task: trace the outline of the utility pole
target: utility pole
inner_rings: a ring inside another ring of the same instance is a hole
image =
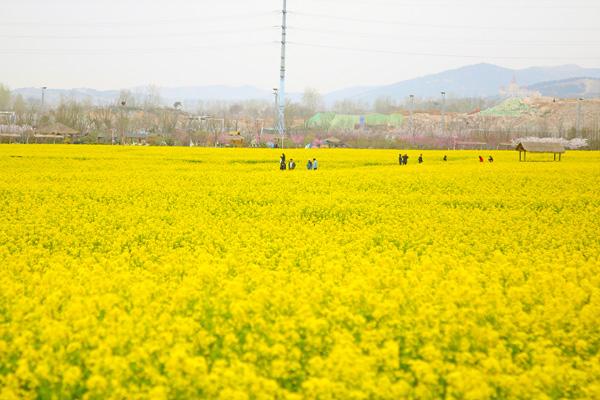
[[[444,91],[441,92],[442,98],[441,117],[441,129],[442,137],[445,133],[445,100],[446,92]]]
[[[286,65],[285,61],[286,53],[287,29],[287,0],[283,0],[282,19],[281,57],[280,76],[280,83],[278,93],[278,132],[281,138],[281,147],[283,148],[285,133],[285,79]]]
[[[583,98],[578,98],[577,107],[576,131],[576,137],[581,137],[582,121],[582,106]]]
[[[414,95],[412,94],[409,95],[410,100],[409,111],[409,129],[410,133],[413,137],[414,140],[414,132],[413,117],[414,99]]]

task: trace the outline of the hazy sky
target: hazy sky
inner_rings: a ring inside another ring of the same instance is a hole
[[[102,89],[114,89],[152,84],[163,86],[214,85],[252,85],[266,89],[278,86],[281,13],[282,0],[4,0],[0,9],[0,81],[13,88],[27,86],[47,86],[57,88],[90,87]],[[391,83],[468,64],[487,62],[517,68],[538,65],[553,65],[573,63],[589,67],[600,67],[600,1],[596,0],[368,0],[289,0],[288,89],[301,92],[308,85],[324,92],[342,87]]]

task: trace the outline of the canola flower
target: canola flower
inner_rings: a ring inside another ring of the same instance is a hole
[[[320,171],[278,171],[279,152],[267,150],[4,145],[0,153],[0,399],[353,399],[450,398],[463,399],[600,398],[600,153],[570,151],[561,163],[519,163],[514,152],[493,152],[494,164],[477,162],[478,152],[448,152],[449,162],[441,162],[444,152],[424,151],[425,164],[417,165],[414,151],[407,166],[397,166],[397,152],[370,150],[285,150],[300,165],[313,156],[319,160]]]

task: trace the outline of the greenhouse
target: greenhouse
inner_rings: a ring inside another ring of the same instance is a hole
[[[311,128],[322,129],[328,131],[352,131],[362,126],[367,127],[383,126],[397,128],[401,126],[403,122],[403,118],[402,114],[392,114],[388,115],[378,113],[362,115],[342,114],[338,114],[331,112],[325,112],[316,114],[306,122],[306,127]]]

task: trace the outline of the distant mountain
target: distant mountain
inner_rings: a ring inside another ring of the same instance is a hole
[[[562,98],[576,98],[580,97],[585,98],[600,97],[600,79],[596,78],[573,78],[563,80],[543,82],[528,86],[527,89],[538,92],[544,96]]]
[[[212,86],[199,86],[168,88],[159,88],[160,94],[163,102],[168,105],[172,104],[177,101],[195,103],[200,100],[211,101],[225,101],[229,102],[253,99],[264,100],[273,100],[273,93],[266,91],[250,86],[231,87],[225,86],[214,85]],[[49,104],[56,104],[63,98],[74,99],[78,101],[90,101],[96,104],[108,104],[113,103],[118,99],[120,90],[109,90],[103,91],[85,88],[71,89],[60,89],[48,88],[45,92],[45,101]],[[15,94],[20,94],[27,99],[35,99],[39,101],[41,98],[41,88],[20,88],[12,91]],[[129,88],[133,95],[137,97],[139,101],[143,101],[146,89],[145,87]]]
[[[251,86],[242,86],[236,87],[220,85],[210,86],[164,87],[159,89],[162,102],[166,105],[171,105],[176,102],[182,102],[193,107],[199,101],[219,101],[230,102],[254,100],[274,101],[274,96],[272,92]],[[68,89],[62,89],[48,88],[45,92],[45,104],[58,104],[62,98],[73,99],[79,101],[89,101],[95,104],[114,104],[119,97],[120,90],[108,90],[104,91],[86,88]],[[41,88],[20,88],[12,90],[12,94],[20,94],[27,99],[41,100]],[[143,102],[148,87],[136,87],[128,89],[139,102]],[[295,101],[299,101],[303,95],[299,93],[288,93],[286,97]]]
[[[110,90],[102,91],[88,88],[66,89],[57,89],[49,88],[45,90],[44,96],[46,104],[56,104],[63,98],[71,98],[78,101],[89,101],[95,104],[105,104],[114,102],[118,98],[119,92],[118,90]],[[20,94],[26,99],[33,99],[41,102],[42,91],[41,88],[30,88],[21,88],[12,90],[13,95]]]
[[[421,98],[438,98],[442,90],[452,97],[492,97],[498,95],[501,87],[508,86],[514,78],[519,86],[528,87],[538,84],[567,80],[575,78],[600,79],[600,69],[583,68],[576,65],[567,65],[551,67],[534,67],[516,70],[485,63],[472,65],[382,86],[355,86],[331,92],[324,95],[325,104],[330,105],[337,101],[347,99],[371,103],[380,97],[389,97],[398,101],[403,101],[411,94]],[[274,101],[273,94],[270,90],[265,90],[250,86],[241,86],[235,87],[219,85],[211,86],[192,86],[168,88],[160,88],[160,95],[165,105],[170,105],[178,101],[192,107],[199,101],[223,101],[230,102],[250,100]],[[68,89],[60,89],[48,88],[45,94],[46,104],[57,104],[63,97],[100,104],[114,103],[120,94],[118,90],[98,90],[86,88]],[[574,82],[561,84],[561,88],[557,87],[553,91],[548,87],[538,91],[560,97],[583,96],[593,96],[597,91],[592,82],[582,81],[577,83],[579,89],[575,89]],[[22,95],[26,98],[41,100],[41,88],[21,88],[13,90],[13,93]],[[139,87],[130,89],[139,99],[143,100],[145,88]],[[285,97],[298,102],[303,96],[299,93],[288,93]],[[585,90],[580,88],[585,85]]]
[[[200,100],[238,101],[253,99],[254,100],[273,100],[273,93],[250,86],[233,87],[217,85],[212,86],[197,86],[189,87],[161,88],[160,91],[162,97],[170,102],[179,101],[189,101],[196,102]]]
[[[355,86],[334,91],[327,93],[324,97],[324,101],[328,104],[332,104],[338,101],[348,99],[354,99],[361,98],[361,96],[367,95],[372,91],[377,89],[380,87],[370,86]]]
[[[370,102],[380,97],[389,97],[395,100],[404,100],[411,94],[423,98],[440,97],[440,92],[445,91],[449,96],[460,97],[490,97],[498,95],[501,87],[509,85],[514,78],[520,86],[529,86],[541,82],[558,80],[584,76],[595,78],[600,78],[600,69],[588,69],[573,65],[568,65],[553,67],[534,67],[518,70],[511,69],[484,63],[459,68],[383,86],[368,88],[352,88],[334,92],[325,96],[325,101],[329,104],[344,98]]]

